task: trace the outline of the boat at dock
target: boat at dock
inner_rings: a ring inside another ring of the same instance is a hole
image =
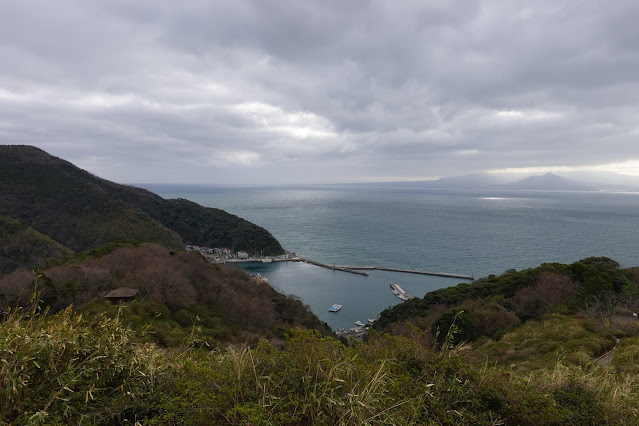
[[[377,320],[376,319],[368,318],[368,322],[372,324],[373,323]]]
[[[355,322],[356,325],[361,327],[365,326],[365,324],[358,320],[356,321]]]
[[[399,285],[394,283],[390,283],[390,286],[394,294],[400,299],[405,301],[411,299],[412,297],[406,294],[406,293]]]
[[[339,311],[342,307],[342,305],[338,304],[334,304],[327,310],[330,312],[335,312]]]
[[[261,259],[261,262],[264,263],[269,263],[273,262],[273,259],[271,258],[265,258]]]

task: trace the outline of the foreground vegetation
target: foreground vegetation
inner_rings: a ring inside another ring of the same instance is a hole
[[[223,268],[222,272],[204,262],[196,253],[172,252],[156,245],[121,247],[97,259],[87,259],[39,273],[28,282],[34,297],[22,299],[21,308],[7,310],[0,325],[0,422],[7,424],[273,424],[485,424],[542,425],[551,424],[637,424],[639,420],[639,367],[639,324],[625,310],[636,301],[631,289],[637,278],[634,270],[622,270],[608,258],[582,260],[601,280],[623,278],[617,285],[625,299],[604,299],[615,303],[594,305],[582,297],[584,290],[600,297],[614,295],[615,284],[598,292],[564,276],[548,275],[548,268],[509,273],[480,282],[473,291],[484,295],[487,287],[500,293],[461,301],[466,310],[443,306],[430,313],[430,327],[420,327],[404,322],[391,324],[394,334],[372,331],[363,342],[345,342],[308,328],[322,327],[309,316],[290,316],[299,302],[271,294],[274,310],[267,316],[245,292],[269,292],[256,281],[244,281],[244,273]],[[72,282],[82,296],[96,281],[105,285],[134,281],[146,285],[147,299],[115,305],[92,299],[75,309],[58,309],[70,294],[63,291]],[[161,287],[150,285],[169,273],[193,298],[162,299]],[[249,307],[236,316],[221,315],[221,309],[236,298]],[[231,298],[221,297],[217,305],[211,303],[222,295],[221,281],[235,289]],[[579,265],[553,265],[553,271],[581,269]],[[537,313],[522,322],[516,312]],[[258,325],[279,311],[284,316],[273,316],[266,328]],[[540,307],[537,297],[556,301]],[[510,315],[504,306],[521,307]],[[534,311],[523,300],[536,301]],[[201,284],[205,294],[189,286]],[[412,318],[424,325],[426,316]],[[448,294],[457,295],[460,289],[451,288]],[[159,274],[146,276],[157,267]]]
[[[635,391],[639,378],[636,374],[618,373],[614,368],[591,365],[568,368],[559,358],[552,368],[521,376],[505,369],[488,365],[475,366],[463,360],[461,348],[435,345],[426,334],[415,331],[410,338],[373,333],[366,342],[354,343],[351,347],[312,331],[292,331],[281,349],[264,340],[253,346],[237,345],[211,351],[203,349],[197,339],[187,348],[163,349],[154,344],[144,343],[119,317],[111,318],[104,316],[88,321],[67,309],[51,317],[18,310],[7,314],[0,326],[0,421],[9,424],[129,423],[154,424],[562,424],[635,424],[639,419],[639,397]]]
[[[131,326],[146,342],[153,342],[165,347],[186,345],[192,337],[205,341],[212,346],[237,342],[252,342],[262,338],[282,338],[286,329],[293,327],[313,328],[327,334],[331,331],[296,298],[283,295],[265,283],[239,270],[210,264],[197,252],[173,251],[155,244],[128,245],[116,244],[106,246],[81,255],[74,261],[34,272],[21,270],[0,278],[0,309],[27,307],[30,302],[29,296],[36,289],[43,306],[51,313],[57,313],[72,304],[77,311],[92,319],[103,312],[112,318],[119,315],[127,326]],[[109,291],[122,286],[138,289],[138,299],[122,309],[101,298]]]

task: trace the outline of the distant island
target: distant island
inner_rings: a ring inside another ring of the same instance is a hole
[[[598,189],[594,186],[583,184],[557,175],[553,173],[547,173],[540,176],[533,176],[508,184],[502,184],[501,187],[505,189],[524,190],[557,191],[595,191]]]
[[[380,182],[359,183],[354,185],[390,187],[402,187],[440,189],[491,190],[512,190],[561,191],[639,191],[639,177],[607,172],[592,173],[580,172],[570,172],[565,174],[568,176],[561,176],[551,171],[542,175],[535,175],[523,177],[514,177],[521,175],[486,173],[476,173],[467,175],[444,177],[432,180]]]

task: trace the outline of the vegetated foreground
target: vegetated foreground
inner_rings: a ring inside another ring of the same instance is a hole
[[[0,421],[17,424],[118,423],[139,421],[143,424],[534,424],[636,424],[639,420],[639,367],[639,328],[632,314],[637,305],[637,270],[621,270],[616,262],[603,258],[589,258],[571,265],[548,265],[432,292],[419,301],[405,303],[383,314],[382,328],[395,334],[372,332],[364,342],[345,343],[314,331],[281,326],[281,333],[270,333],[271,340],[255,340],[260,328],[253,324],[255,335],[230,334],[236,343],[248,338],[249,344],[206,346],[204,340],[221,336],[201,330],[200,319],[183,312],[205,293],[195,293],[194,300],[175,298],[173,307],[159,287],[147,286],[148,300],[120,305],[118,314],[100,302],[89,302],[83,309],[85,317],[64,308],[55,315],[44,315],[39,306],[61,307],[65,300],[51,301],[48,287],[60,298],[66,282],[81,282],[78,275],[72,280],[63,273],[87,274],[92,270],[110,285],[121,279],[152,283],[162,276],[127,275],[123,259],[140,260],[139,256],[154,256],[169,264],[163,273],[196,260],[197,254],[172,252],[156,246],[144,247],[139,255],[132,248],[119,249],[97,260],[87,260],[69,266],[68,271],[49,269],[29,284],[42,290],[41,305],[26,298],[22,308],[7,314],[0,326]],[[179,339],[157,339],[163,328],[153,328],[168,315],[182,330]],[[235,282],[234,272],[222,268],[220,281]],[[143,314],[157,309],[161,316],[151,320]],[[276,316],[269,327],[287,320]],[[241,293],[242,279],[231,287]],[[222,298],[216,309],[222,309],[229,299]],[[110,277],[99,268],[108,269],[115,275]],[[11,278],[2,280],[4,290]],[[214,295],[205,303],[216,303]],[[600,357],[613,349],[612,356]]]
[[[177,347],[186,345],[194,339],[205,341],[211,346],[239,342],[256,341],[260,338],[272,338],[283,337],[285,329],[293,327],[313,328],[329,334],[330,330],[298,300],[279,293],[266,283],[237,269],[210,264],[199,253],[175,251],[156,244],[129,245],[123,247],[114,243],[95,250],[68,264],[50,267],[35,273],[22,269],[0,279],[0,306],[5,310],[11,307],[27,307],[30,303],[29,295],[36,290],[42,305],[51,313],[56,313],[71,305],[82,314],[91,318],[105,311],[111,318],[120,315],[125,324],[130,325],[144,341],[153,342],[165,347]],[[102,298],[106,293],[120,287],[138,290],[136,300],[124,305],[115,305]]]

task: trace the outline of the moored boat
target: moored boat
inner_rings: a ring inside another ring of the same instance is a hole
[[[356,321],[355,322],[356,325],[361,327],[365,325],[365,324],[358,320]]]
[[[334,304],[327,310],[330,312],[335,312],[339,311],[342,307],[342,305],[338,304]]]
[[[411,299],[412,297],[406,294],[406,293],[399,285],[394,283],[390,283],[390,286],[394,294],[400,299],[405,301]]]

